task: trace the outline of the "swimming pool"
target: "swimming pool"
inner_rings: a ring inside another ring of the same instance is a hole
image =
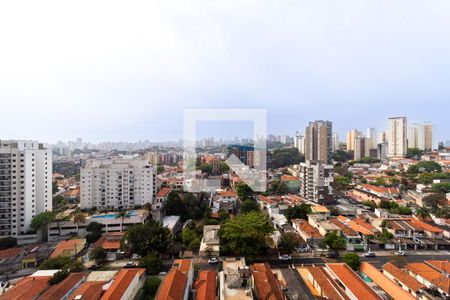
[[[114,218],[114,220],[117,216],[117,214],[115,213],[108,213],[110,214],[94,215],[93,214],[92,218],[97,218],[110,219]],[[138,213],[134,210],[130,210],[125,216],[125,217],[136,216],[137,214]]]

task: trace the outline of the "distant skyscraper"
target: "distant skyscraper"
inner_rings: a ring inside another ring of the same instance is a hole
[[[429,151],[433,149],[433,129],[432,124],[427,123],[423,124],[414,124],[408,128],[408,148],[417,148],[425,151]]]
[[[334,152],[338,150],[339,150],[339,135],[336,131],[334,134],[333,132],[332,141],[332,152]]]
[[[319,120],[319,121],[310,122],[308,127],[306,127],[305,134],[305,161],[319,161],[323,163],[331,163],[332,145],[332,122]]]
[[[377,136],[375,128],[368,128],[366,137],[368,138],[368,145],[369,149],[376,149],[377,147]]]
[[[52,211],[52,152],[41,144],[35,141],[0,141],[0,237],[5,236],[11,236],[20,240],[20,236],[25,234],[29,231],[32,218],[40,213],[47,211]]]
[[[356,137],[355,140],[354,159],[355,160],[359,160],[365,157],[369,157],[370,155],[369,139],[370,138],[364,137]]]
[[[379,136],[378,143],[387,143],[387,132],[388,131],[384,130],[380,132]]]
[[[298,132],[296,132],[296,136],[294,138],[294,147],[298,149],[299,153],[303,155],[305,154],[305,137]]]
[[[362,133],[356,129],[353,129],[347,133],[347,151],[354,151],[355,147],[355,139],[358,137],[362,136]]]
[[[377,159],[382,160],[380,161],[385,162],[387,158],[388,144],[386,143],[379,143],[377,146]]]
[[[407,117],[395,117],[389,118],[388,133],[387,138],[388,136],[388,157],[403,157],[407,152]]]

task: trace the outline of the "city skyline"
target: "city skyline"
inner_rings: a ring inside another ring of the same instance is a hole
[[[431,6],[419,1],[340,3],[294,3],[279,7],[275,2],[242,4],[227,2],[212,3],[201,1],[197,4],[173,6],[166,3],[144,3],[126,7],[113,3],[89,4],[89,9],[64,3],[30,3],[26,10],[17,3],[1,3],[0,34],[3,45],[0,49],[0,97],[3,101],[0,138],[29,139],[52,142],[80,137],[90,141],[177,140],[182,137],[182,114],[184,108],[265,108],[268,113],[268,132],[293,135],[297,130],[301,131],[310,120],[330,120],[342,138],[349,129],[373,127],[380,131],[387,128],[387,118],[406,115],[411,122],[433,122],[436,141],[450,139],[445,131],[450,125],[447,115],[449,87],[445,80],[450,76],[450,39],[443,28],[450,28],[450,22],[446,13],[450,7],[448,1],[437,1]],[[97,15],[103,15],[101,23]]]

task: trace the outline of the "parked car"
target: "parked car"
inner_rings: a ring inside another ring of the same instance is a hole
[[[159,271],[158,276],[164,276],[168,273],[163,271],[161,272],[160,273]]]
[[[280,254],[279,256],[279,260],[285,261],[290,260],[292,259],[291,255],[287,254]]]
[[[402,251],[397,251],[393,254],[396,256],[406,256],[407,253],[405,251],[401,250]]]
[[[142,257],[138,254],[132,254],[131,259],[134,260],[140,260],[141,258]]]
[[[99,265],[95,263],[89,267],[89,270],[98,270],[100,267],[100,265]]]
[[[125,264],[125,268],[133,268],[137,267],[137,263],[135,262],[130,261]]]
[[[339,256],[338,252],[328,252],[326,256],[328,258],[335,259],[339,257]]]
[[[217,264],[221,261],[216,257],[212,257],[208,260],[208,264]]]
[[[366,251],[368,252],[364,253],[364,256],[367,257],[375,257],[376,256],[374,252],[370,251]]]

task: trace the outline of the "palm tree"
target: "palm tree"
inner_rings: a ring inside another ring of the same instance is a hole
[[[127,212],[125,211],[120,211],[117,213],[115,218],[118,219],[120,218],[121,219],[120,228],[120,232],[122,232],[123,228],[123,221],[127,214]]]
[[[78,235],[79,225],[79,224],[84,223],[86,219],[84,213],[80,212],[79,212],[74,215],[73,221],[76,226],[77,235]]]

